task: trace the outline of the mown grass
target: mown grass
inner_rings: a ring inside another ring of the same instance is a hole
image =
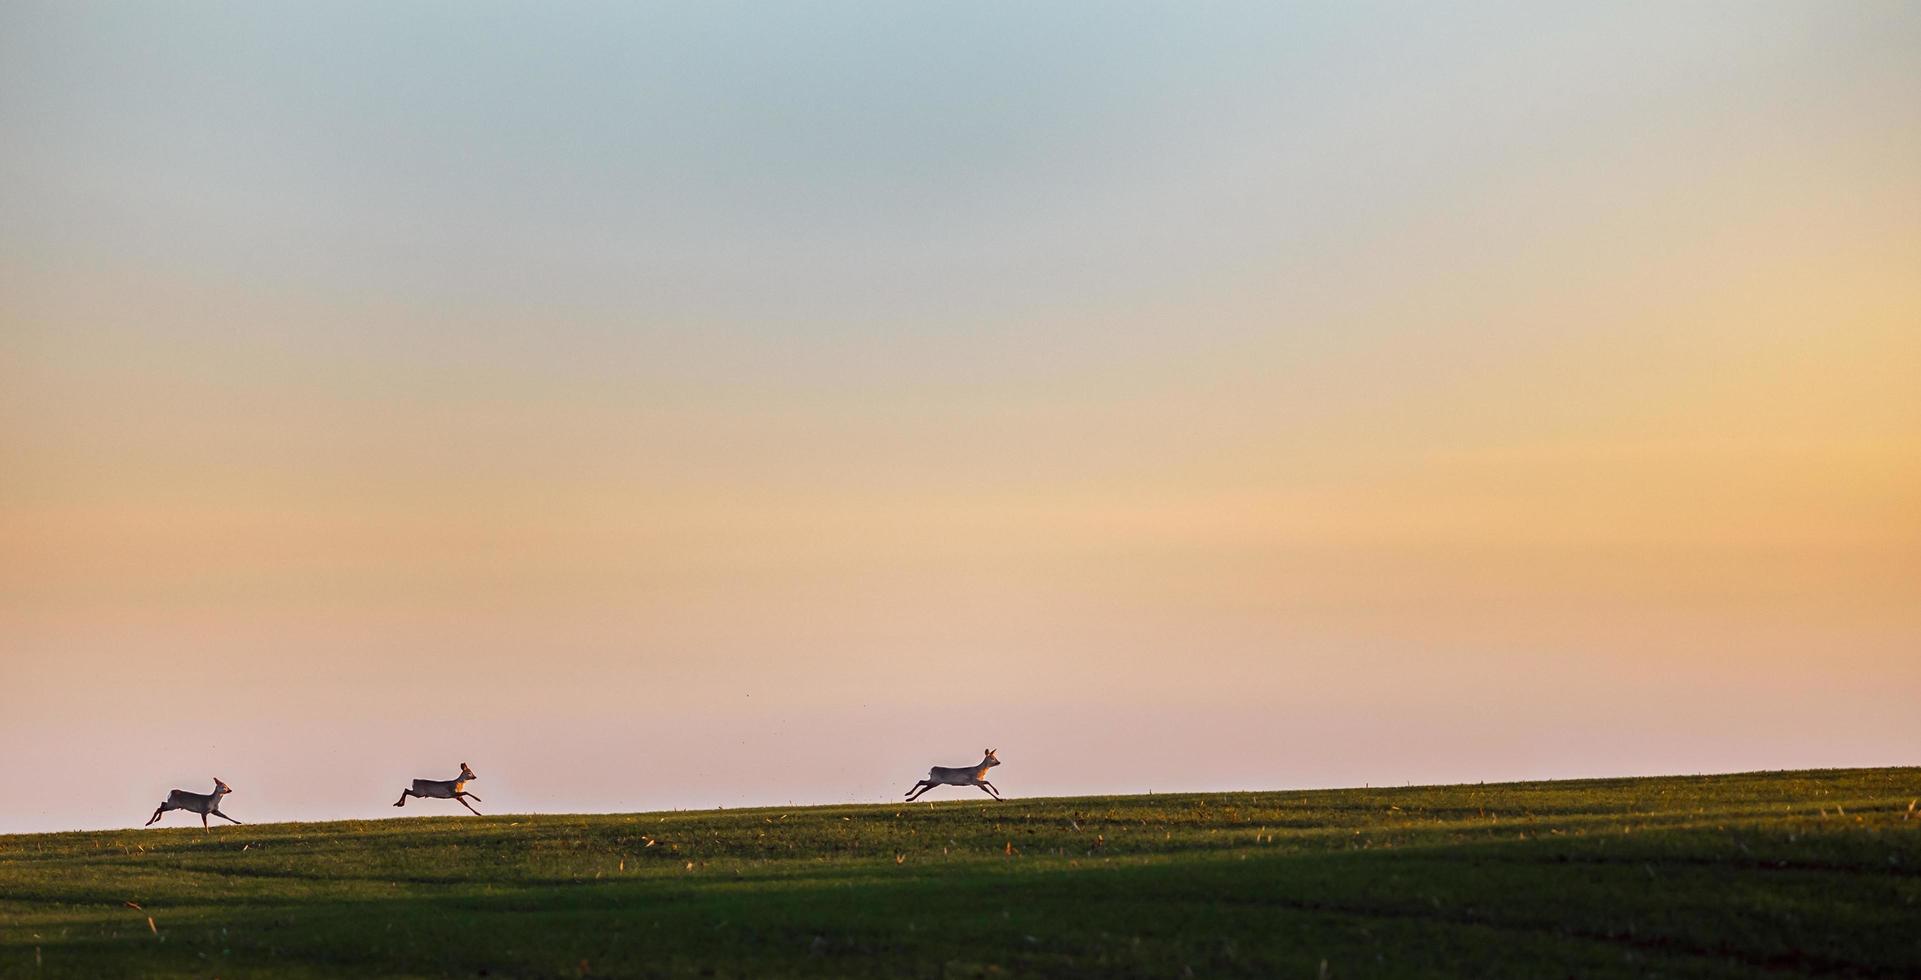
[[[930,803],[611,815],[450,817],[0,837],[0,977],[671,976],[1595,976],[1750,977],[1756,974],[1921,977],[1921,811],[1921,768],[1408,788],[1013,800],[948,797]]]

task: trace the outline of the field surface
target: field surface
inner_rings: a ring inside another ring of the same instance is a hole
[[[993,801],[946,788],[919,804],[599,815],[473,816],[0,836],[0,977],[1127,976],[1393,977],[1448,976],[1921,976],[1921,768],[1457,786]]]

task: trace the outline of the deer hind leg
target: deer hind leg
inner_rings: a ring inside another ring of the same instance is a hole
[[[481,815],[471,805],[466,802],[466,798],[472,794],[463,793],[454,795],[454,799],[476,815]]]
[[[208,816],[207,812],[201,812],[200,814],[203,824],[203,830],[211,831],[208,824]]]
[[[397,801],[392,805],[395,807],[403,807],[407,798],[418,796],[410,789],[404,789]]]
[[[929,780],[921,780],[914,785],[906,794],[908,800],[912,800],[934,787],[936,784]]]
[[[142,826],[149,826],[158,821],[161,817],[163,813],[171,808],[164,803],[157,807],[150,819]]]

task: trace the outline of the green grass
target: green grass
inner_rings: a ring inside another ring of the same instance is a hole
[[[1382,789],[1008,800],[946,795],[932,803],[582,816],[499,816],[137,830],[0,837],[0,977],[493,976],[1332,976],[1921,976],[1921,811],[1921,768]]]

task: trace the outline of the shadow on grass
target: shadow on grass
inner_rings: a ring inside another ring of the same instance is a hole
[[[1921,975],[1921,949],[1913,930],[1916,885],[1911,876],[1756,867],[1700,858],[1571,863],[1563,841],[1518,840],[1461,847],[1279,853],[1254,850],[1071,865],[1063,861],[807,865],[735,874],[716,866],[674,877],[656,874],[574,882],[417,882],[389,898],[278,897],[229,906],[215,900],[169,911],[160,937],[144,927],[40,937],[47,976],[319,974],[461,976],[581,976],[631,976],[728,975],[944,976],[991,968],[1056,976],[1315,975],[1324,961],[1335,976],[1752,975],[1765,972],[1867,976]],[[0,976],[25,955],[23,938],[9,934],[0,948]],[[22,899],[69,903],[76,896],[49,894]]]

